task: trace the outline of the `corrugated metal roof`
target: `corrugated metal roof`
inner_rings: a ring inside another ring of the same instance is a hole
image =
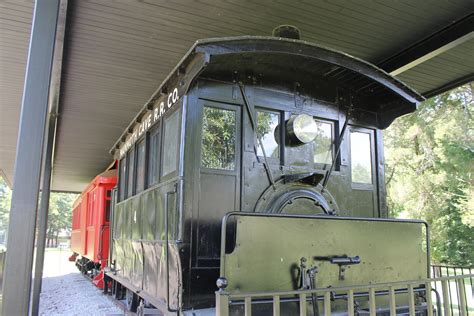
[[[14,161],[16,149],[16,143],[18,131],[21,102],[23,90],[24,76],[26,67],[29,39],[32,19],[33,7],[33,3],[29,2],[10,1],[6,2],[1,1],[0,4],[0,171],[5,175],[7,182],[11,183],[13,176]]]
[[[268,35],[275,26],[282,24],[293,24],[302,31],[302,39],[337,49],[377,64],[407,47],[472,12],[473,4],[471,0],[437,1],[342,1],[295,1],[273,0],[256,1],[244,0],[160,1],[90,0],[69,2],[60,106],[60,116],[55,159],[53,190],[81,191],[92,178],[106,168],[111,159],[108,150],[153,92],[194,42],[201,38],[244,35]],[[1,114],[0,139],[0,167],[11,181],[12,175],[24,73],[33,6],[31,2],[0,1],[1,70],[0,75]],[[403,73],[399,77],[424,93],[474,70],[471,40]]]

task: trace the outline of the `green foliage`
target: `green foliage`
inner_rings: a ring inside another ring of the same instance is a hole
[[[78,194],[62,193],[57,193],[53,192],[50,196],[50,202],[47,237],[50,245],[56,240],[61,232],[71,232],[72,208],[73,204]],[[11,201],[12,192],[8,187],[6,183],[2,177],[0,177],[0,233],[8,231],[8,223]]]
[[[417,112],[398,119],[384,134],[386,150],[386,166],[388,201],[392,216],[424,219],[431,225],[431,233],[432,257],[435,262],[459,265],[474,265],[474,196],[473,181],[474,161],[473,96],[474,85],[470,84],[421,103]]]
[[[50,204],[48,218],[48,225],[47,236],[49,245],[57,245],[57,239],[60,233],[67,232],[71,232],[72,214],[72,210],[73,204],[77,196],[76,194],[62,193],[57,193],[53,192],[50,196]]]
[[[258,111],[257,114],[257,132],[260,137],[262,137],[267,134],[269,133],[273,133],[273,130],[272,125],[276,119],[277,122],[278,120],[278,114],[271,112]]]
[[[279,148],[277,140],[279,136],[279,131],[278,127],[279,121],[279,114],[274,112],[260,111],[260,109],[257,113],[257,133],[255,136],[255,141],[257,145],[257,153],[259,156],[263,156],[263,151],[257,138],[258,136],[261,139],[265,150],[266,157],[279,158]]]
[[[235,154],[236,132],[236,122],[235,111],[205,107],[204,110],[203,120],[202,161],[202,166],[207,168],[226,169],[230,170],[235,168]]]
[[[8,228],[8,224],[10,207],[11,195],[12,191],[10,189],[7,185],[4,179],[0,176],[0,243],[2,243],[5,233],[6,232]]]
[[[357,183],[371,183],[371,170],[367,168],[367,166],[358,163],[353,166],[352,167],[352,182]]]

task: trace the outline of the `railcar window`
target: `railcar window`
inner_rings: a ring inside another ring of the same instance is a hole
[[[107,199],[106,202],[106,206],[105,221],[108,222],[110,221],[111,203],[111,200],[109,199]]]
[[[356,132],[351,132],[350,138],[351,154],[351,168],[352,182],[359,183],[372,184],[372,176],[371,153],[371,145],[370,134],[366,133]]]
[[[280,155],[278,142],[279,132],[275,129],[279,126],[280,120],[280,116],[278,113],[274,112],[259,110],[257,113],[257,130],[258,134],[261,138],[265,151],[266,157],[279,158]],[[257,153],[259,156],[263,156],[262,148],[258,145],[257,149]]]
[[[173,172],[177,169],[177,161],[178,163],[177,155],[179,140],[179,111],[175,111],[172,115],[167,118],[164,123],[164,135],[163,158],[163,177]]]
[[[96,194],[95,191],[93,191],[87,194],[88,198],[87,217],[87,226],[92,226],[93,224],[93,220],[94,206],[96,198]]]
[[[128,152],[127,156],[128,166],[128,177],[127,194],[127,198],[133,195],[134,191],[134,175],[133,177],[134,172],[135,152],[134,148],[133,148]]]
[[[319,120],[315,120],[317,127],[317,133],[315,139],[313,143],[313,148],[314,162],[324,164],[332,164],[333,156],[333,124],[328,122],[324,122]]]
[[[137,160],[136,165],[137,163],[136,170],[136,193],[143,191],[145,183],[144,184],[145,178],[145,158],[146,144],[145,139],[142,139],[137,145]]]
[[[159,163],[160,159],[159,155],[160,153],[159,148],[160,148],[159,144],[160,140],[160,126],[158,125],[150,132],[149,139],[148,164],[148,187],[158,183],[159,173]]]
[[[203,116],[202,149],[201,166],[205,168],[231,170],[235,170],[236,156],[236,112],[231,110],[221,109],[205,106]]]
[[[126,195],[126,182],[127,168],[127,164],[126,159],[125,157],[121,159],[119,165],[120,168],[119,173],[119,197],[119,201],[123,201],[125,199]]]

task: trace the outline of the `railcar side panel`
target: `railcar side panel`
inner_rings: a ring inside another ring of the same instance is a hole
[[[81,241],[80,237],[81,233],[80,226],[81,220],[80,215],[81,217],[81,199],[79,198],[75,202],[73,206],[72,221],[72,229],[71,236],[70,247],[73,252],[78,253],[81,251]]]
[[[183,127],[182,123],[183,103],[181,99],[175,110],[168,112],[156,127],[159,131],[153,130],[145,137],[152,140],[153,146],[150,150],[153,154],[153,164],[148,166],[148,173],[139,181],[155,181],[148,189],[137,192],[136,179],[128,184],[132,183],[134,195],[119,202],[115,207],[113,241],[113,261],[115,272],[112,277],[121,283],[129,285],[131,290],[138,291],[155,305],[168,304],[170,309],[179,308],[182,288],[181,276],[182,266],[180,251],[184,246],[181,239],[182,185],[182,174],[180,161],[182,142],[181,135]],[[121,164],[128,163],[122,159]],[[159,135],[164,136],[155,139]]]

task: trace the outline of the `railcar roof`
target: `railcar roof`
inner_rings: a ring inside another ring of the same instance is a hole
[[[383,70],[372,64],[343,52],[305,41],[276,37],[254,36],[242,36],[238,37],[213,38],[198,40],[190,49],[153,94],[120,137],[111,150],[112,154],[133,130],[135,125],[140,123],[140,118],[153,107],[153,103],[158,99],[163,92],[172,89],[175,83],[185,81],[188,85],[199,76],[224,78],[230,80],[235,73],[253,73],[265,78],[278,78],[287,77],[286,81],[299,80],[298,76],[300,72],[310,76],[317,76],[319,80],[328,80],[345,87],[362,97],[367,110],[372,110],[380,114],[381,119],[376,125],[381,128],[385,128],[397,117],[415,110],[418,103],[424,100],[423,96]],[[182,73],[196,59],[206,60],[189,73]],[[385,112],[390,114],[384,116]]]
[[[109,184],[116,183],[117,179],[117,172],[116,168],[111,170],[107,170],[101,173],[95,177],[81,193],[76,200],[73,205],[74,209],[80,201],[81,201],[84,194],[100,184]]]

